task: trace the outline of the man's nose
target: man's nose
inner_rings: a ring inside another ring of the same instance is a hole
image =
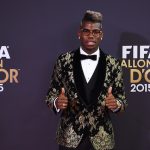
[[[93,31],[90,31],[89,33],[89,37],[94,37]]]

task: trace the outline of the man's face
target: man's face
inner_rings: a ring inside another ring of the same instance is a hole
[[[95,52],[99,46],[99,44],[101,41],[103,36],[103,32],[102,32],[100,27],[100,23],[84,22],[80,28],[80,31],[78,33],[79,38],[81,43],[81,45],[84,51],[90,54],[91,53]]]

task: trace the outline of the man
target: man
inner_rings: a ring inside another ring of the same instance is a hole
[[[101,13],[92,11],[87,11],[84,16],[81,23],[78,35],[81,45],[77,50],[69,52],[65,54],[60,55],[55,65],[52,77],[50,88],[48,92],[46,102],[56,113],[61,112],[61,118],[59,126],[57,133],[57,141],[59,145],[59,150],[110,150],[114,148],[114,136],[113,129],[109,114],[110,112],[117,113],[121,111],[124,111],[127,104],[123,87],[122,70],[119,61],[111,56],[106,54],[99,48],[99,44],[102,40],[103,36],[102,25],[102,17]]]

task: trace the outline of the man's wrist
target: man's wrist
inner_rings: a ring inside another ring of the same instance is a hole
[[[120,111],[121,107],[122,107],[122,103],[118,100],[116,98],[117,108],[113,110],[113,112],[117,112]]]
[[[56,112],[60,112],[60,108],[59,110],[56,105],[56,100],[59,98],[57,97],[54,101],[54,103],[53,104],[56,111]]]

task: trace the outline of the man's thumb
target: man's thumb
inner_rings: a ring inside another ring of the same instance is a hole
[[[111,85],[108,89],[108,94],[112,94],[112,87]]]
[[[65,95],[65,89],[63,88],[61,88],[61,93],[59,94],[64,95]]]

